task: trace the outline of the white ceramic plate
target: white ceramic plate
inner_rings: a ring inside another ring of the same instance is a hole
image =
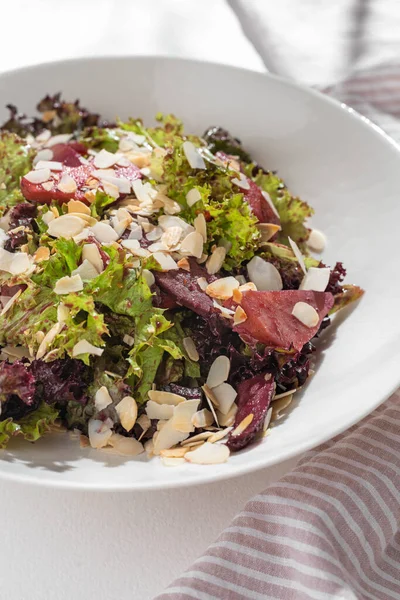
[[[293,191],[308,200],[316,209],[314,224],[326,233],[329,241],[324,258],[328,265],[342,260],[348,270],[347,281],[359,284],[368,291],[351,315],[340,315],[321,341],[317,373],[289,414],[263,442],[231,457],[226,464],[211,466],[186,465],[167,469],[156,459],[122,459],[92,450],[83,450],[66,433],[49,436],[33,445],[16,440],[0,457],[0,475],[5,478],[71,488],[107,490],[144,489],[192,485],[231,477],[277,463],[319,444],[343,430],[370,412],[400,384],[400,321],[398,314],[400,303],[400,278],[397,273],[400,212],[400,149],[382,132],[350,109],[320,94],[274,77],[234,68],[175,59],[155,58],[95,58],[53,63],[6,73],[0,76],[0,106],[12,101],[29,114],[43,94],[61,90],[67,99],[80,98],[83,104],[109,118],[139,116],[149,123],[158,111],[171,112],[183,118],[188,131],[200,133],[209,125],[221,125],[243,140],[246,147],[261,164],[278,170]],[[0,118],[5,119],[6,111],[1,107]]]

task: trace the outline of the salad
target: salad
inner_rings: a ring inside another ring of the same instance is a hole
[[[108,123],[76,103],[65,102],[59,94],[45,97],[38,105],[39,117],[27,118],[10,105],[10,116],[0,130],[0,445],[3,449],[15,434],[32,441],[61,428],[79,433],[81,445],[129,456],[142,454],[159,456],[167,466],[184,463],[215,464],[266,435],[288,407],[295,393],[312,374],[313,341],[329,324],[333,313],[362,296],[360,287],[343,284],[345,270],[340,262],[331,268],[309,254],[323,249],[324,235],[306,226],[313,210],[306,202],[292,195],[278,175],[256,163],[239,141],[221,127],[211,127],[201,137],[184,132],[183,123],[172,115],[156,115],[157,126],[146,127],[139,118]]]

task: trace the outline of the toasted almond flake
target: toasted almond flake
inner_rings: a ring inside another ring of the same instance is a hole
[[[51,147],[57,144],[62,144],[66,143],[72,138],[72,134],[59,134],[52,136],[46,140],[46,147]],[[37,141],[38,139],[39,135],[36,139]]]
[[[216,409],[215,409],[212,401],[208,394],[205,392],[206,401],[213,416],[213,418],[217,426],[219,427],[220,423],[218,418]],[[203,390],[204,392],[204,387],[207,389],[210,389],[205,386],[203,386]]]
[[[239,175],[241,175],[240,179],[235,177],[231,180],[232,182],[233,183],[242,189],[247,190],[251,189],[250,188],[250,185],[246,177],[242,174]]]
[[[52,171],[62,171],[63,169],[63,164],[58,161],[54,161],[40,160],[36,163],[35,168],[35,170],[48,169]]]
[[[147,415],[149,419],[166,420],[170,419],[174,413],[174,406],[170,404],[159,404],[151,400],[148,400],[145,410]]]
[[[99,356],[103,354],[104,350],[100,348],[93,345],[86,340],[81,340],[75,344],[72,350],[72,356],[74,357],[79,356],[83,354],[89,354]]]
[[[197,283],[201,290],[202,289],[204,292],[208,286],[208,282],[207,281],[204,277],[201,277],[197,279]]]
[[[34,262],[38,263],[49,259],[50,255],[50,251],[48,247],[42,246],[36,250],[36,251],[33,256]]]
[[[160,419],[157,424],[157,431],[161,431],[161,429],[165,426],[168,421],[169,420],[164,419]]]
[[[42,187],[47,191],[51,191],[53,189],[54,185],[54,181],[50,180],[42,183]]]
[[[205,169],[206,165],[202,157],[199,153],[197,149],[191,141],[185,141],[182,145],[183,151],[189,164],[192,169]]]
[[[99,274],[98,272],[91,262],[86,259],[75,269],[71,273],[72,276],[79,275],[83,281],[89,281],[97,277]]]
[[[42,169],[38,169],[30,172],[23,176],[26,180],[34,184],[39,184],[48,181],[51,175],[51,172],[49,168],[44,168]]]
[[[183,465],[187,461],[182,457],[169,457],[161,456],[161,461],[164,466],[169,467],[175,467]]]
[[[143,170],[149,165],[151,164],[151,152],[149,151],[144,152],[142,151],[139,152],[134,150],[127,153],[126,156],[131,163]],[[151,172],[149,169],[149,175]]]
[[[187,448],[180,446],[179,447],[161,450],[160,454],[162,457],[171,458],[183,458],[186,453],[187,451],[188,453],[188,448]]]
[[[217,402],[217,407],[220,412],[225,415],[228,414],[237,396],[236,390],[228,383],[225,382],[212,389],[212,391]]]
[[[148,458],[152,458],[150,457],[154,456],[154,444],[155,440],[153,436],[153,438],[146,441],[144,445],[144,448]]]
[[[134,398],[130,396],[126,396],[116,405],[115,409],[120,419],[121,425],[127,432],[131,431],[136,421],[138,412],[138,407],[136,402]]]
[[[188,451],[194,450],[192,449],[199,447],[205,443],[204,441],[196,441],[194,442],[190,440],[188,440],[188,444],[184,446],[186,447]]]
[[[247,315],[245,311],[243,310],[241,306],[238,306],[235,311],[234,318],[234,325],[238,325],[246,321],[247,319]]]
[[[136,239],[140,241],[141,240],[143,236],[143,232],[141,226],[135,223],[131,223],[130,228],[129,239]]]
[[[180,431],[175,428],[172,423],[172,419],[170,419],[158,433],[158,434],[153,436],[153,446],[152,451],[154,455],[159,455],[162,450],[168,449],[178,444],[184,440],[189,436],[189,433]]]
[[[218,408],[219,406],[218,398],[215,395],[212,389],[206,384],[205,383],[202,387],[203,390],[207,398],[211,401],[214,406]]]
[[[118,199],[120,195],[119,187],[113,183],[110,182],[102,179],[101,184],[105,193],[115,199]]]
[[[241,435],[252,422],[254,417],[254,413],[249,413],[239,424],[232,432],[231,435],[234,437]]]
[[[142,203],[151,203],[151,198],[148,192],[151,187],[152,186],[147,187],[147,184],[143,184],[143,182],[139,179],[138,179],[132,182],[132,188],[134,193],[138,200]]]
[[[158,263],[163,271],[175,270],[178,269],[178,266],[174,259],[169,255],[161,252],[155,252],[153,255],[154,258]]]
[[[234,290],[239,288],[239,282],[232,276],[221,278],[213,282],[208,285],[205,291],[208,296],[222,300],[226,300],[232,297]]]
[[[134,337],[128,334],[125,334],[123,337],[123,342],[128,345],[131,346],[133,346],[135,342],[135,341]]]
[[[239,288],[233,290],[232,297],[235,302],[239,304],[242,300],[242,293]]]
[[[123,247],[129,250],[132,250],[140,248],[140,244],[138,240],[131,239],[127,239],[122,241],[121,244]]]
[[[212,389],[212,388],[216,387],[227,380],[229,375],[230,367],[230,362],[228,356],[221,355],[216,358],[212,364],[208,375],[206,383],[208,387]]]
[[[151,254],[148,249],[143,248],[139,247],[140,248],[131,248],[130,251],[133,255],[142,258],[148,258]],[[139,260],[136,264],[136,268],[140,266],[140,262]]]
[[[263,427],[263,431],[266,432],[270,424],[272,415],[273,409],[274,408],[270,407],[267,412],[264,420]]]
[[[79,439],[80,443],[80,448],[85,448],[90,447],[90,445],[89,438],[86,436],[82,434],[81,434]]]
[[[89,207],[81,201],[72,199],[67,204],[69,213],[80,213],[91,216],[91,212]]]
[[[273,264],[268,262],[259,256],[254,256],[247,265],[247,269],[250,280],[256,285],[257,290],[264,291],[278,291],[282,290],[283,286],[282,280],[279,272]]]
[[[155,243],[149,245],[148,248],[149,252],[153,253],[158,252],[168,253],[169,251],[169,249],[160,241],[158,242],[153,242]]]
[[[196,231],[202,236],[204,244],[207,240],[207,227],[205,218],[203,214],[204,213],[199,213],[194,220],[194,226]]]
[[[37,135],[35,139],[38,144],[41,144],[46,142],[51,138],[51,134],[50,130],[45,129]]]
[[[0,316],[2,316],[8,312],[15,303],[21,294],[23,289],[19,289],[12,297],[10,297],[8,301],[4,304],[3,308],[0,313]]]
[[[83,282],[79,274],[60,278],[56,283],[54,288],[54,292],[59,295],[72,293],[73,292],[77,292],[83,290]]]
[[[95,395],[95,406],[97,410],[97,411],[101,411],[111,404],[113,402],[108,390],[105,386],[101,386],[96,392]]]
[[[160,404],[169,404],[175,406],[181,403],[186,401],[186,398],[177,394],[172,393],[159,390],[150,390],[148,393],[149,399]]]
[[[194,227],[192,226],[182,219],[180,217],[167,215],[161,215],[158,220],[158,224],[164,231],[171,227],[179,227],[183,230],[186,235],[194,231]]]
[[[191,207],[197,202],[201,199],[201,195],[200,191],[196,188],[192,188],[186,195],[186,200],[189,207]]]
[[[297,302],[294,306],[292,311],[292,315],[298,319],[302,323],[306,326],[310,328],[317,326],[319,320],[319,316],[316,310],[309,304],[305,302]]]
[[[197,362],[199,359],[199,355],[195,344],[192,338],[190,337],[186,337],[182,339],[183,346],[189,358],[193,361]]]
[[[210,257],[208,258],[206,263],[206,267],[208,274],[212,275],[218,272],[222,267],[225,260],[226,254],[226,249],[222,247],[217,247],[212,253]]]
[[[192,418],[198,408],[200,401],[198,398],[193,400],[188,400],[175,406],[174,410],[174,414],[171,420],[171,423],[174,428],[181,432],[189,433],[194,431],[194,427],[192,423]]]
[[[190,270],[190,264],[187,258],[184,257],[177,262],[178,267],[189,272]]]
[[[154,242],[160,239],[163,234],[163,230],[162,228],[157,226],[158,227],[155,227],[146,234],[146,238],[150,241],[152,241]]]
[[[234,403],[231,407],[227,414],[225,415],[219,411],[217,411],[217,415],[219,423],[222,427],[227,427],[233,425],[235,421],[235,417],[238,409],[237,405]]]
[[[100,420],[96,419],[90,419],[88,423],[88,428],[89,440],[91,447],[96,449],[105,447],[108,443],[112,435],[112,431],[108,425],[104,422]]]
[[[144,434],[150,427],[151,425],[151,422],[147,415],[143,413],[137,420],[136,423],[137,424],[142,428]]]
[[[164,244],[167,249],[173,248],[178,245],[182,235],[183,231],[180,227],[174,226],[166,229],[162,234],[161,239],[161,243]]]
[[[70,312],[69,308],[62,302],[60,302],[57,308],[57,320],[59,323],[63,323],[68,319]]]
[[[99,169],[106,169],[113,166],[118,160],[119,156],[120,155],[111,153],[104,149],[102,149],[95,157],[93,161],[94,166]]]
[[[307,245],[311,250],[315,252],[320,253],[325,249],[326,243],[326,238],[324,234],[320,231],[316,229],[312,229],[310,233],[309,237],[307,241]]]
[[[56,322],[52,327],[47,333],[40,344],[36,355],[36,359],[41,359],[45,355],[48,348],[51,345],[55,338],[60,332],[63,327],[62,323]]]
[[[272,408],[271,421],[273,421],[278,420],[284,416],[282,413],[291,403],[293,399],[293,394],[286,396],[274,402],[271,408]]]
[[[229,448],[223,444],[213,444],[206,442],[198,448],[197,448],[186,453],[184,457],[185,461],[196,464],[218,464],[226,462],[230,454]]]
[[[195,428],[201,428],[212,425],[213,421],[214,423],[214,418],[211,412],[207,409],[203,409],[199,411],[198,411],[193,415],[192,420],[192,424],[193,424]]]
[[[55,219],[55,216],[51,210],[48,211],[42,215],[42,218],[43,222],[47,225],[49,225],[50,222]]]
[[[324,268],[310,267],[307,272],[302,281],[299,289],[305,290],[309,290],[323,292],[325,291],[329,282],[330,276],[330,270],[328,267]]]
[[[85,221],[79,217],[72,215],[67,214],[59,217],[55,218],[48,223],[48,234],[53,237],[58,238],[62,237],[68,239],[80,234],[85,227]]]
[[[203,442],[213,435],[213,432],[207,431],[206,432],[202,432],[191,437],[181,442],[181,447],[187,447],[200,442]]]
[[[33,166],[38,165],[36,164],[40,161],[51,161],[54,155],[53,151],[52,150],[47,148],[48,149],[42,149],[38,151],[34,159],[33,160]]]
[[[43,340],[45,336],[44,332],[42,331],[38,331],[35,336],[37,342],[40,344]]]
[[[118,240],[119,235],[115,231],[108,223],[104,222],[99,222],[90,228],[90,230],[96,239],[101,243],[110,243]]]
[[[262,195],[275,215],[276,216],[280,219],[280,217],[279,213],[275,207],[272,200],[270,196],[266,191],[262,191]]]
[[[82,250],[82,257],[83,261],[87,260],[94,266],[98,273],[104,272],[104,266],[99,249],[95,243],[88,244],[84,244]]]
[[[180,246],[181,253],[185,252],[192,256],[199,258],[201,257],[203,250],[203,238],[201,234],[195,231],[188,234],[183,240]]]
[[[50,207],[50,209],[53,213],[56,218],[60,216],[59,211],[57,207],[53,206],[54,207]]]
[[[126,437],[117,433],[113,433],[109,439],[108,443],[112,448],[112,452],[122,456],[136,456],[144,452],[144,447],[139,441],[132,437]]]
[[[211,436],[208,438],[208,442],[211,443],[215,443],[223,439],[224,438],[232,431],[233,427],[231,426],[230,426],[215,433]]]
[[[2,269],[7,271],[14,275],[22,274],[30,270],[32,266],[31,257],[25,252],[17,252],[13,253],[9,253],[12,257],[10,261],[8,269],[2,267],[3,257],[0,256],[0,270]],[[6,251],[0,248],[1,252],[6,252]]]
[[[298,246],[295,241],[293,241],[289,236],[288,238],[289,242],[293,252],[295,256],[298,261],[300,266],[304,273],[305,274],[307,274],[307,270],[305,265],[304,258]]]
[[[268,223],[260,223],[256,225],[261,235],[260,244],[267,243],[279,230],[280,232],[281,228],[279,225]]]
[[[152,287],[153,286],[155,282],[155,278],[153,274],[150,270],[144,269],[143,268],[142,274],[147,283],[149,287]]]

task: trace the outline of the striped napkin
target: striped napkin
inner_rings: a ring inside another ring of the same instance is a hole
[[[364,420],[327,443],[307,453],[293,471],[248,502],[243,510],[205,553],[156,600],[242,600],[246,599],[319,600],[400,600],[400,390]],[[360,111],[400,142],[400,66],[388,65],[360,72],[327,91]]]

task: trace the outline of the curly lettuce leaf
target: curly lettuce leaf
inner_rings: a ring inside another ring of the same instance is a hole
[[[343,290],[341,293],[334,295],[334,304],[332,308],[329,313],[330,316],[335,313],[361,298],[364,293],[364,290],[358,286],[349,284],[341,286]]]
[[[5,448],[12,436],[21,435],[28,441],[34,442],[44,435],[51,427],[57,418],[59,413],[54,407],[42,402],[37,409],[16,421],[10,418],[0,422],[0,448]]]
[[[30,171],[32,163],[33,152],[23,139],[14,134],[7,131],[0,131],[0,214],[3,214],[8,208],[25,201],[20,191],[19,186],[20,177]]]
[[[79,140],[82,143],[88,148],[99,150],[104,149],[112,153],[117,152],[119,145],[119,138],[116,129],[104,127],[91,127],[84,130]]]
[[[311,217],[314,211],[306,202],[297,197],[291,195],[284,183],[278,176],[271,172],[267,173],[261,170],[254,176],[252,176],[253,181],[268,193],[280,216],[282,230],[278,235],[278,242],[289,245],[289,237],[297,243],[301,249],[305,250],[305,242],[309,236],[309,231],[305,223],[308,218]],[[246,169],[248,176],[251,176],[252,164]]]

